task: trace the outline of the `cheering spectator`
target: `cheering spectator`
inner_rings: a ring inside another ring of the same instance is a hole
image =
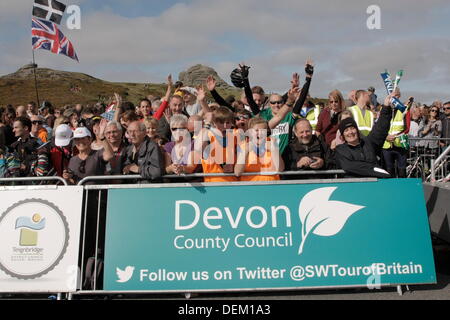
[[[335,150],[338,145],[345,143],[340,131],[338,130],[336,133],[336,137],[332,142],[330,148],[333,152]],[[348,118],[352,118],[353,116],[351,112],[352,111],[347,110],[343,110],[338,117],[338,128],[342,121]]]
[[[425,150],[426,153],[432,155],[433,157],[437,157],[439,150],[439,141],[435,138],[440,138],[442,130],[442,123],[439,116],[439,111],[438,107],[431,107],[428,117],[424,117],[421,122],[419,126],[419,137],[422,138],[421,145]],[[431,163],[428,160],[426,163],[426,169],[430,168]]]
[[[159,124],[157,119],[148,117],[144,120],[145,127],[146,125],[147,135],[148,137],[153,140],[158,137],[157,133],[158,129],[158,126]]]
[[[406,178],[406,171],[408,150],[403,147],[400,140],[400,136],[404,134],[407,130],[406,118],[404,113],[401,110],[393,109],[392,119],[388,135],[384,144],[382,153],[386,169],[392,177]],[[397,87],[393,97],[400,98],[400,92]]]
[[[184,99],[185,110],[188,116],[190,116],[197,115],[202,109],[200,104],[197,100],[197,95],[198,93],[196,89],[189,87],[184,87],[180,89],[180,90],[184,92],[183,101]]]
[[[417,104],[413,104],[410,110],[410,115],[409,130],[408,135],[410,139],[410,147],[412,148],[418,146],[418,141],[415,139],[418,139],[419,135],[419,126],[422,118],[421,114],[421,110]]]
[[[368,92],[363,90],[358,90],[355,95],[357,103],[353,106],[348,109],[353,113],[353,119],[355,120],[362,135],[367,136],[371,131],[373,127],[374,123],[374,115],[370,109],[370,96]]]
[[[313,62],[308,60],[305,67],[306,77],[304,85],[300,92],[298,87],[299,77],[296,73],[293,75],[292,86],[287,95],[287,100],[285,104],[282,96],[274,94],[269,99],[270,108],[262,111],[260,115],[261,117],[269,122],[269,126],[272,131],[272,136],[279,139],[280,154],[283,155],[289,143],[290,138],[292,135],[292,129],[297,119],[310,114],[309,110],[302,115],[302,109],[307,98],[314,71]]]
[[[55,133],[54,141],[49,148],[50,158],[52,165],[58,176],[62,177],[65,170],[67,170],[69,165],[70,160],[73,155],[72,140],[73,132],[70,127],[66,124],[61,124],[56,128]]]
[[[30,133],[32,137],[38,138],[40,144],[44,144],[48,142],[48,137],[49,135],[47,130],[43,127],[45,120],[42,116],[34,115],[32,115],[30,119],[32,124],[32,128]]]
[[[316,129],[316,133],[323,137],[328,146],[331,146],[332,142],[336,138],[336,134],[338,130],[338,118],[340,114],[345,108],[344,103],[343,97],[340,91],[334,89],[329,95],[329,103],[328,108],[324,108],[319,117],[318,122]]]
[[[152,115],[153,111],[152,109],[152,105],[151,101],[146,98],[140,101],[138,109],[139,109],[139,115],[144,119]]]
[[[448,140],[444,140],[440,143],[441,147],[445,147],[449,145],[450,145],[450,101],[446,102],[443,106],[444,112],[444,116],[441,121],[442,123],[442,138],[446,139]]]
[[[56,119],[56,117],[53,113],[53,107],[51,103],[47,101],[44,101],[39,109],[39,114],[43,117],[44,117],[46,124],[49,128],[53,128],[54,127],[54,123]]]
[[[123,171],[124,174],[138,174],[147,181],[156,182],[160,180],[164,172],[164,159],[161,153],[159,146],[151,140],[147,135],[145,124],[138,121],[130,123],[127,130],[131,144],[126,151],[125,161]]]
[[[123,168],[123,164],[125,160],[125,154],[126,146],[123,141],[122,137],[123,135],[123,131],[122,127],[118,122],[112,121],[106,125],[106,130],[105,128],[104,134],[111,147],[113,152],[113,156],[110,160],[106,167],[106,173],[112,175],[121,175]]]
[[[197,136],[200,132],[203,127],[203,119],[201,116],[195,115],[193,116],[191,116],[188,120],[188,126],[187,126],[192,139],[196,139]]]
[[[70,108],[66,110],[65,110],[63,114],[64,117],[69,119],[69,124],[72,130],[75,131],[76,127],[77,129],[79,125],[79,120],[80,118],[78,114],[74,108]]]
[[[27,111],[27,117],[30,118],[34,115],[38,115],[38,109],[36,103],[34,101],[27,103],[26,113]]]
[[[358,129],[358,125],[353,118],[347,118],[340,123],[339,128],[345,143],[336,147],[336,164],[348,174],[354,176],[367,177],[390,178],[389,173],[381,169],[377,161],[377,155],[381,154],[382,147],[387,137],[390,126],[390,122],[392,118],[392,109],[390,106],[391,95],[385,99],[385,105],[382,110],[379,119],[372,130],[366,138]]]
[[[33,164],[37,159],[38,149],[40,145],[37,138],[34,138],[30,136],[32,124],[29,118],[23,117],[19,117],[15,119],[13,127],[13,131],[17,140],[16,142],[11,145],[12,151],[17,159],[20,163],[20,176],[24,177],[32,175],[32,168]]]
[[[326,144],[315,135],[313,135],[313,130],[311,125],[307,119],[299,119],[294,126],[294,133],[296,137],[289,145],[288,151],[289,167],[291,171],[304,170],[317,170],[326,168],[329,156],[329,150]]]
[[[194,151],[190,153],[189,164],[182,169],[187,173],[192,173],[197,169],[200,158],[204,174],[219,174],[234,173],[234,165],[236,162],[236,147],[237,143],[236,135],[234,135],[232,129],[234,125],[234,114],[227,107],[220,107],[213,112],[213,125],[215,126],[210,129],[203,129],[195,141],[195,146]],[[230,182],[237,181],[237,178],[233,176],[223,176],[221,177],[205,177],[203,182]]]
[[[93,151],[91,147],[92,139],[92,133],[85,127],[79,127],[74,131],[73,138],[73,142],[79,152],[79,154],[71,158],[69,164],[68,169],[63,172],[63,177],[69,184],[76,184],[85,177],[96,176],[101,176],[105,174],[105,166],[113,157],[113,150],[105,138],[104,143],[104,150]]]
[[[237,111],[235,120],[236,128],[239,129],[243,130],[245,133],[248,129],[248,125],[251,118],[251,112],[242,109]]]
[[[92,127],[92,130],[88,127],[93,134],[93,140],[91,144],[91,146],[92,150],[96,151],[98,150],[102,150],[104,147],[103,139],[106,137],[102,136],[101,137],[101,132],[104,132],[105,127],[108,121],[99,117],[94,117],[91,119],[89,119],[89,123]]]
[[[188,164],[189,156],[193,146],[193,142],[191,139],[188,129],[188,118],[183,115],[174,115],[171,119],[170,124],[173,140],[164,146],[164,151],[170,157],[166,158],[170,161],[166,165],[166,172],[169,174],[178,174],[182,173],[182,168]]]
[[[258,117],[250,120],[249,123],[250,139],[240,144],[240,151],[238,155],[237,163],[234,168],[234,172],[237,177],[240,177],[240,181],[269,181],[280,180],[280,175],[262,175],[242,176],[242,173],[274,173],[284,171],[284,163],[279,152],[278,146],[270,136],[269,125],[267,121]]]
[[[8,105],[5,110],[3,114],[1,119],[3,124],[3,129],[5,141],[5,145],[9,147],[10,145],[16,141],[16,138],[13,131],[13,124],[16,117],[15,109],[12,105]]]

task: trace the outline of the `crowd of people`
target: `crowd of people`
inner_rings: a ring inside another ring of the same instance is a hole
[[[438,154],[439,150],[449,145],[450,131],[450,102],[442,103],[438,101],[429,106],[416,103],[412,97],[405,102],[407,109],[403,111],[394,108],[391,104],[392,97],[401,98],[399,87],[380,104],[373,88],[351,91],[345,100],[341,91],[335,90],[329,93],[327,104],[313,103],[308,93],[315,73],[312,61],[306,61],[304,85],[300,87],[300,75],[295,73],[287,84],[286,93],[268,94],[259,86],[252,87],[249,80],[250,68],[242,64],[231,73],[231,80],[235,86],[242,89],[241,97],[222,97],[216,89],[216,79],[209,75],[203,86],[197,88],[187,87],[179,82],[174,84],[170,75],[167,80],[167,91],[164,97],[148,96],[135,105],[115,93],[109,106],[99,103],[88,106],[78,104],[55,108],[49,101],[38,106],[34,101],[26,105],[0,107],[0,178],[58,176],[64,178],[68,184],[76,184],[85,177],[115,175],[140,175],[144,182],[181,181],[227,182],[240,181],[267,181],[283,179],[283,171],[311,173],[310,177],[320,170],[343,169],[348,176],[385,178],[406,176],[408,149],[412,147]],[[208,91],[214,101],[207,101]],[[119,179],[109,183],[124,183]],[[204,177],[200,178],[193,173],[201,173]]]

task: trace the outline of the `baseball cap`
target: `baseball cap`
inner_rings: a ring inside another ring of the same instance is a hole
[[[89,137],[92,137],[91,132],[85,127],[80,127],[76,129],[73,136],[73,139]]]
[[[63,125],[58,126],[55,132],[55,145],[59,147],[64,147],[69,145],[72,137],[73,132],[69,126],[65,124],[61,124]]]

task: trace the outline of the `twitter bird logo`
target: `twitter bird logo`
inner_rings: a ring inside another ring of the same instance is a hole
[[[120,283],[124,283],[129,281],[132,278],[135,267],[129,266],[127,266],[124,271],[118,268],[116,268],[116,272],[118,279],[116,282]]]

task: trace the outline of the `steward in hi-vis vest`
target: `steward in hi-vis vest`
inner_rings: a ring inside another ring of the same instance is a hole
[[[374,123],[374,116],[370,109],[365,109],[362,112],[361,109],[356,105],[348,109],[353,113],[353,117],[358,126],[359,130],[364,136],[368,136],[369,134],[372,130]]]

